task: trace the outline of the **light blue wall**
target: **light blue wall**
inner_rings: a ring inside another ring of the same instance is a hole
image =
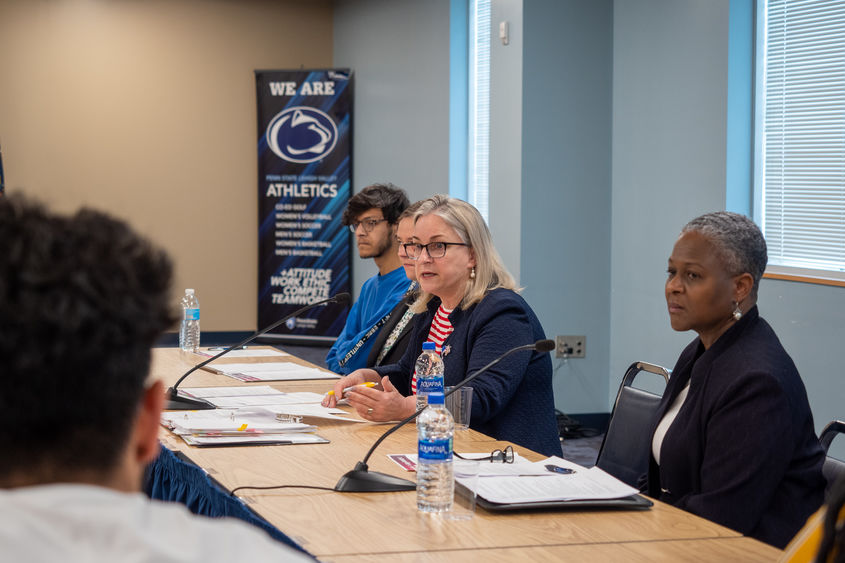
[[[522,122],[523,94],[523,29],[522,20],[523,0],[491,0],[490,81],[490,125],[488,222],[495,245],[505,265],[519,282],[521,278],[522,228],[521,218]],[[499,22],[508,22],[509,40],[506,46],[499,37]]]
[[[689,219],[708,211],[725,209],[728,0],[639,0],[635,2],[617,1],[614,6],[613,153],[610,349],[610,402],[627,366],[637,359],[672,367],[682,347],[694,337],[691,333],[677,334],[670,329],[663,292],[667,258],[679,230]]]
[[[450,37],[449,92],[449,195],[464,200],[468,197],[468,133],[469,59],[469,0],[450,0],[450,14],[449,29]]]
[[[776,280],[763,279],[759,293],[759,307],[761,313],[773,327],[785,348],[797,366],[805,384],[818,432],[833,418],[845,419],[845,369],[842,365],[842,354],[837,352],[845,341],[845,288]],[[833,450],[840,459],[845,459],[845,438],[841,437],[835,441]]]
[[[555,395],[557,408],[568,413],[607,412],[610,304],[611,168],[613,0],[529,0],[524,3],[522,167],[522,204],[521,279],[525,297],[539,315],[547,336],[584,334],[587,338],[587,353],[585,359],[555,360]]]
[[[522,10],[522,107],[500,110],[519,114],[522,141],[518,158],[500,157],[502,167],[521,162],[519,228],[519,268],[525,296],[537,311],[548,334],[587,334],[587,358],[557,365],[555,388],[557,406],[568,413],[607,412],[626,366],[639,359],[672,367],[681,349],[694,335],[670,330],[663,294],[667,258],[681,225],[698,214],[726,207],[728,93],[730,12],[738,0],[527,0],[505,0],[502,7]],[[389,179],[405,185],[415,198],[446,189],[448,165],[448,60],[449,0],[420,2],[360,0],[338,3],[335,21],[335,65],[353,67],[358,75],[356,96],[355,169],[356,188],[373,179]],[[831,418],[845,417],[845,377],[836,350],[845,336],[845,288],[763,279],[759,301],[762,315],[771,323],[802,373],[819,430]],[[845,439],[834,443],[835,451],[845,451]],[[366,278],[357,266],[356,282]]]
[[[754,97],[754,8],[755,0],[730,0],[729,15],[729,35],[727,117],[726,180],[726,209],[752,217],[752,202],[754,139],[753,129]]]
[[[339,0],[335,3],[333,59],[335,67],[349,67],[355,72],[353,139],[353,189],[355,193],[372,182],[390,181],[405,189],[412,201],[449,191],[449,26],[450,4],[448,0],[419,2],[415,0]],[[372,260],[353,259],[353,285],[356,297],[363,282],[377,271]]]
[[[726,208],[731,199],[726,192],[728,46],[729,12],[737,7],[737,1],[659,0],[640,0],[636,2],[616,1],[614,10],[613,169],[613,208],[611,318],[611,394],[628,364],[638,358],[672,367],[682,346],[693,338],[693,333],[675,333],[669,328],[663,295],[666,259],[680,227],[688,220],[704,212]],[[845,336],[845,288],[763,279],[758,300],[761,313],[773,327],[803,376],[818,431],[832,418],[845,416],[845,378],[837,350]],[[834,441],[834,453],[845,452],[845,440]],[[746,12],[740,15],[750,25]]]

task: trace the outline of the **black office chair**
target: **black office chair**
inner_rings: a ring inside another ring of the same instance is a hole
[[[671,373],[663,367],[643,362],[636,362],[627,369],[619,389],[611,415],[609,425],[601,446],[596,463],[598,467],[622,481],[634,487],[638,487],[638,481],[648,470],[651,437],[649,431],[654,413],[662,396],[631,386],[637,374],[643,371],[662,376],[667,384]]]
[[[823,473],[827,481],[826,491],[826,497],[837,478],[845,476],[845,461],[827,455],[823,468]],[[831,444],[833,440],[837,435],[845,433],[845,421],[841,420],[834,420],[825,427],[820,436],[820,442],[826,454],[829,450]]]

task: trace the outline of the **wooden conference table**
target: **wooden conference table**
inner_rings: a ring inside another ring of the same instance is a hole
[[[609,561],[776,561],[781,551],[721,526],[657,501],[650,510],[624,511],[598,510],[562,511],[489,512],[479,507],[473,520],[450,522],[416,511],[415,492],[381,493],[350,493],[292,488],[265,491],[241,490],[238,495],[253,510],[322,561],[451,561],[578,560]],[[327,444],[217,448],[193,448],[163,428],[161,438],[166,448],[183,452],[228,490],[245,485],[309,485],[331,487],[362,458],[376,439],[390,426],[382,424],[318,421],[318,434],[332,441]],[[411,424],[390,436],[369,459],[370,469],[414,480],[414,474],[405,472],[385,457],[389,453],[411,453],[416,451],[415,427]],[[177,349],[154,349],[152,375],[170,385],[202,357],[190,355],[186,357]],[[507,445],[475,431],[456,431],[454,446],[458,452],[487,452]],[[181,385],[189,387],[249,384],[199,369]],[[332,380],[275,383],[271,385],[285,391],[328,391]],[[310,366],[301,359],[281,358],[234,359],[229,361],[291,361]],[[532,461],[542,459],[541,455],[517,446],[513,449]]]

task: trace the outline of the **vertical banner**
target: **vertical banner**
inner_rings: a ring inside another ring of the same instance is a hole
[[[322,70],[256,71],[258,122],[259,206],[258,329],[264,327],[308,304],[325,299],[337,293],[350,291],[351,277],[350,232],[340,221],[350,196],[351,160],[352,77],[348,69]],[[313,309],[289,321],[270,335],[278,338],[323,341],[333,341],[343,328],[348,307],[333,304]]]

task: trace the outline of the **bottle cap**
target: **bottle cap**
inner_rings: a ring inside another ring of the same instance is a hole
[[[195,290],[193,289],[186,289],[186,294],[191,295],[193,295],[195,292]]]
[[[423,343],[422,348],[423,351],[430,350],[435,350],[436,348],[435,343],[433,342],[428,341]]]
[[[432,392],[427,395],[427,403],[430,405],[441,405],[445,404],[444,394],[440,392]]]

